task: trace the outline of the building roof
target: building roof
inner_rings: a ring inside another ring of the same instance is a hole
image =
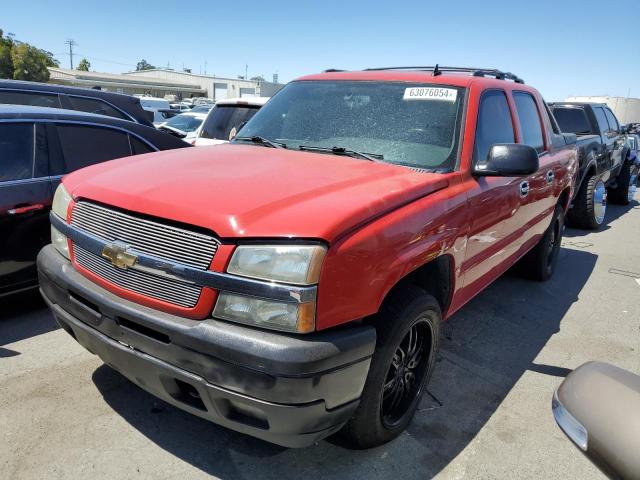
[[[177,82],[164,79],[145,76],[135,76],[124,74],[112,74],[108,73],[74,70],[57,67],[49,67],[51,81],[67,81],[77,85],[94,85],[98,84],[106,86],[119,87],[126,87],[130,88],[141,87],[171,90],[193,93],[206,93],[198,84],[190,84],[183,82]]]

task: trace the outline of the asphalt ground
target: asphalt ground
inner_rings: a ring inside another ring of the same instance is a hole
[[[456,314],[445,326],[442,350],[428,391],[409,429],[393,443],[367,451],[353,451],[332,438],[305,449],[285,449],[223,428],[183,412],[146,394],[78,345],[64,330],[60,330],[37,294],[21,295],[0,304],[0,479],[121,479],[193,479],[217,477],[223,479],[313,479],[352,478],[360,479],[469,478],[550,478],[581,479],[602,478],[601,474],[574,448],[555,424],[551,411],[551,394],[570,370],[589,360],[607,361],[640,374],[640,248],[640,207],[636,201],[627,207],[609,206],[606,224],[598,233],[566,229],[556,274],[548,283],[530,282],[510,271]]]

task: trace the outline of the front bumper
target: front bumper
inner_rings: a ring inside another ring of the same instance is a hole
[[[288,447],[304,447],[335,432],[350,418],[358,404],[375,345],[375,332],[372,327],[359,326],[300,336],[269,332],[215,320],[191,320],[154,310],[120,298],[91,282],[77,272],[50,244],[38,256],[39,281],[42,294],[60,325],[82,345],[133,382],[154,395],[182,409],[231,429]]]

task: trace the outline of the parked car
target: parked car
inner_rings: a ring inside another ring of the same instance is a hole
[[[143,108],[138,97],[114,93],[93,89],[63,86],[59,85],[33,82],[10,80],[0,80],[0,104],[11,104],[66,109],[109,116],[115,118],[133,121],[144,125],[151,126],[151,117]]]
[[[195,141],[196,146],[214,145],[227,143],[247,121],[251,119],[255,113],[270,99],[266,97],[245,97],[222,100],[219,100],[210,111]]]
[[[0,297],[14,292],[33,288],[37,283],[35,260],[38,252],[50,240],[50,231],[48,217],[54,192],[62,176],[79,168],[120,157],[189,146],[185,142],[146,126],[115,118],[68,110],[26,106],[0,105],[0,205]]]
[[[178,110],[168,109],[159,109],[154,114],[154,119],[153,126],[157,127],[163,124],[170,119],[182,113]]]
[[[201,104],[196,106],[191,109],[191,112],[196,113],[207,113],[213,108],[214,104]]]
[[[190,111],[186,113],[181,113],[158,125],[157,128],[180,138],[190,143],[194,141],[198,134],[203,123],[207,116],[207,113],[199,113]]]
[[[577,368],[566,377],[555,393],[552,402],[552,409],[557,424],[578,449],[611,479],[640,479],[640,456],[637,451],[640,444],[640,376],[615,366],[602,362],[588,362]]]
[[[289,83],[249,121],[231,144],[113,162],[84,169],[67,176],[55,194],[51,242],[38,257],[41,291],[60,324],[80,343],[133,382],[173,405],[232,429],[282,445],[298,448],[341,430],[356,447],[374,447],[397,437],[410,422],[433,371],[443,322],[520,259],[531,277],[543,281],[554,273],[577,168],[576,136],[557,132],[539,93],[515,76],[494,70],[424,68],[420,69],[321,73]]]
[[[578,227],[594,229],[602,225],[605,219],[607,199],[619,204],[628,204],[632,197],[632,179],[637,169],[627,158],[628,151],[625,145],[625,136],[613,112],[605,104],[579,103],[552,103],[550,106],[561,130],[577,134],[580,166],[578,186],[572,208],[569,212],[569,219]]]
[[[153,97],[149,96],[139,96],[139,100],[142,107],[144,109],[152,115],[152,122],[154,126],[159,123],[166,121],[165,116],[166,118],[166,111],[171,110],[170,103],[169,101],[162,98]]]
[[[185,112],[190,111],[192,107],[184,103],[171,103],[170,105],[170,109],[179,111],[181,113]]]

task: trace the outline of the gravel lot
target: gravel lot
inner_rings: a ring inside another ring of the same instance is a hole
[[[591,359],[605,360],[640,374],[640,255],[636,239],[640,238],[640,206],[635,202],[628,207],[609,206],[606,225],[598,234],[567,229],[556,275],[548,284],[530,283],[509,272],[469,304],[445,325],[443,347],[429,391],[408,431],[391,444],[367,451],[351,451],[332,439],[303,450],[285,449],[224,429],[180,411],[143,392],[79,346],[57,326],[37,295],[24,295],[0,305],[0,477],[9,479],[220,478],[224,479],[293,478],[319,479],[342,478],[485,478],[603,478],[600,474],[568,441],[554,423],[550,407],[552,392],[570,370]]]

